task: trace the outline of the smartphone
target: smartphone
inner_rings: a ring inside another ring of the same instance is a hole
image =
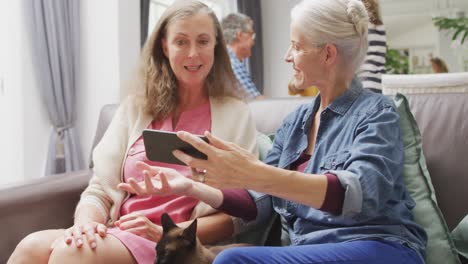
[[[176,132],[171,132],[159,130],[145,129],[143,132],[143,139],[147,158],[152,161],[168,163],[172,164],[187,165],[175,157],[172,153],[175,149],[180,150],[189,155],[195,158],[200,159],[207,159],[207,156],[203,153],[194,148],[193,146],[177,137]],[[208,142],[208,140],[205,136],[197,135],[206,142]]]

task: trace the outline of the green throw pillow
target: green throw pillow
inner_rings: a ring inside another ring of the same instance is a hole
[[[463,256],[468,259],[468,215],[463,218],[463,219],[452,232],[452,236],[459,254]]]
[[[422,138],[416,122],[410,110],[407,99],[401,94],[397,94],[393,99],[397,107],[400,118],[400,124],[403,136],[405,150],[404,173],[404,178],[405,184],[411,196],[415,200],[416,205],[413,211],[416,222],[424,228],[428,236],[428,242],[426,252],[426,264],[438,264],[443,263],[447,264],[460,263],[454,244],[447,226],[440,209],[438,208],[434,190],[423,153],[422,144]]]
[[[272,147],[272,139],[268,136],[260,132],[257,132],[257,138],[256,136],[258,150],[259,152],[259,159],[263,161],[268,153],[268,152]]]

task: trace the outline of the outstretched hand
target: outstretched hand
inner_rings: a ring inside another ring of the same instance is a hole
[[[187,195],[193,187],[193,181],[173,169],[155,166],[151,166],[143,162],[137,162],[136,165],[137,169],[143,172],[144,177],[144,181],[139,182],[132,178],[126,183],[119,183],[118,188],[127,192],[139,195],[158,195],[162,196],[173,195]]]
[[[190,144],[203,153],[207,155],[208,160],[197,159],[190,156],[179,150],[175,150],[173,153],[177,158],[189,166],[206,172],[204,176],[204,182],[209,185],[219,188],[248,188],[249,177],[253,173],[253,165],[260,163],[256,156],[236,144],[224,141],[212,135],[210,132],[206,131],[205,135],[209,140],[209,144],[198,137],[188,132],[182,131],[178,131],[177,136],[184,141]]]

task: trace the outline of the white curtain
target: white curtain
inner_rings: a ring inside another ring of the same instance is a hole
[[[53,127],[50,135],[46,167],[44,175],[48,175],[84,169],[85,165],[75,125],[76,117],[76,94],[79,63],[80,1],[76,0],[24,0],[24,6],[26,13],[27,24],[33,58],[33,63],[43,101],[47,108],[50,121]]]

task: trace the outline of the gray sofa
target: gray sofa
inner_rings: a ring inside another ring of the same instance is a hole
[[[448,226],[451,231],[468,212],[466,204],[468,200],[468,193],[466,189],[468,185],[468,115],[468,94],[448,94],[423,94],[407,95],[412,110],[423,135],[423,146],[429,170],[435,190],[439,206],[442,211]],[[85,170],[72,173],[56,175],[31,181],[20,185],[0,189],[0,224],[2,232],[2,238],[0,242],[0,262],[5,263],[18,242],[29,233],[39,230],[54,228],[64,228],[72,225],[74,208],[91,175],[91,170]],[[311,98],[279,98],[252,102],[250,105],[258,130],[266,134],[274,133],[284,117],[300,104],[307,102]],[[108,105],[102,109],[96,134],[95,143],[101,138],[115,110],[116,105]]]

